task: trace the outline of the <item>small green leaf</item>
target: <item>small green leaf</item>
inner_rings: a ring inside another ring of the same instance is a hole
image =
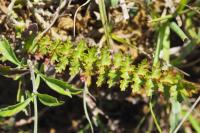
[[[5,58],[11,62],[18,66],[21,66],[21,64],[19,60],[17,58],[14,52],[9,44],[8,40],[4,38],[1,38],[0,41],[0,51]]]
[[[65,101],[58,101],[57,98],[54,97],[47,94],[42,94],[38,93],[37,95],[41,103],[47,106],[51,106],[49,107],[55,106],[59,106],[65,103],[63,102]]]
[[[59,94],[66,95],[70,97],[72,97],[72,94],[77,94],[81,92],[81,90],[76,88],[73,86],[61,80],[60,80],[53,78],[47,77],[44,75],[40,74],[41,77],[50,88],[55,91],[59,93]]]
[[[23,110],[31,101],[32,99],[32,97],[29,98],[22,102],[14,105],[3,108],[0,109],[0,117],[8,117],[16,114]]]

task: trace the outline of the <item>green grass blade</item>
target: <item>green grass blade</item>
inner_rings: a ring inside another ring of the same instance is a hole
[[[170,28],[181,38],[183,42],[189,41],[188,40],[189,38],[187,36],[183,31],[175,22],[171,22],[170,24]]]

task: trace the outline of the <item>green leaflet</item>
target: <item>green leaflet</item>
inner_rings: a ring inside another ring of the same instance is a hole
[[[92,74],[92,71],[94,67],[93,65],[97,59],[96,52],[97,54],[97,49],[96,48],[93,48],[89,49],[87,54],[84,54],[83,60],[83,64],[84,70]]]
[[[125,60],[122,64],[122,66],[120,70],[121,74],[122,72],[121,77],[122,79],[120,81],[120,87],[123,92],[127,87],[128,89],[128,87],[130,80],[131,77],[130,77],[129,73],[134,70],[132,66],[131,68],[131,57],[127,56],[125,59]]]
[[[74,76],[80,72],[80,63],[78,59],[73,59],[72,61],[71,59],[70,65],[70,69],[69,67],[70,73],[71,74],[69,75]]]
[[[120,67],[123,60],[123,56],[121,52],[116,53],[114,55],[113,64],[115,68],[119,68]]]
[[[21,63],[17,58],[14,52],[9,44],[8,40],[4,38],[1,38],[0,41],[0,53],[8,60],[18,66],[19,66],[23,65]]]
[[[70,56],[73,52],[72,48],[73,46],[71,42],[69,41],[66,42],[62,44],[64,45],[61,44],[59,48],[60,48],[57,53],[59,54],[59,56],[56,67],[55,68],[57,73],[59,73],[63,72],[66,68],[67,64],[68,66],[70,61],[69,60]]]
[[[75,59],[82,59],[80,58],[84,55],[84,51],[87,49],[85,41],[81,40],[78,44],[74,52],[73,57]]]
[[[54,97],[47,94],[43,94],[39,93],[37,95],[41,103],[47,106],[51,106],[49,107],[55,106],[59,106],[65,103],[63,102],[65,101],[58,101],[57,98]]]
[[[80,65],[81,58],[82,60],[84,55],[84,51],[85,51],[87,47],[86,48],[86,44],[82,39],[78,44],[71,56],[72,58],[70,61],[70,66],[69,71],[70,69],[70,75],[73,76],[74,76],[79,73],[81,64]]]
[[[109,80],[107,82],[109,86],[109,88],[110,88],[116,84],[116,79],[118,79],[118,75],[116,70],[114,69],[112,70],[110,70],[108,74]]]
[[[69,63],[68,57],[67,59],[65,56],[61,56],[63,57],[60,57],[58,63],[55,68],[57,73],[59,73],[63,72],[66,68],[66,67]]]
[[[139,89],[140,91],[142,81],[139,76],[135,73],[132,79],[133,82],[131,86],[133,92],[135,92],[135,93],[139,92]]]
[[[151,96],[153,91],[154,85],[153,81],[151,80],[153,79],[148,79],[145,84],[145,88],[148,90],[146,92],[147,96]]]
[[[109,86],[109,88],[113,86],[119,81],[120,77],[119,69],[122,64],[123,58],[121,57],[123,57],[121,52],[117,52],[119,53],[115,53],[114,56],[113,61],[113,65],[114,67],[110,70],[108,74],[109,80],[107,82]]]
[[[48,86],[53,90],[59,93],[59,94],[66,95],[70,97],[72,97],[72,94],[76,94],[81,92],[81,90],[76,88],[72,85],[65,82],[64,81],[49,77],[47,77],[44,75],[40,74],[41,77]]]
[[[0,117],[8,117],[16,114],[23,110],[31,101],[32,99],[32,97],[29,98],[22,102],[14,105],[3,108],[0,109]]]
[[[106,78],[107,74],[106,74],[108,70],[108,68],[111,64],[111,61],[110,54],[107,49],[108,48],[104,48],[103,47],[102,52],[100,56],[98,61],[97,59],[97,63],[98,71],[97,73],[99,74],[97,78],[97,82],[96,83],[98,87],[101,86]]]
[[[155,65],[157,66],[153,66],[151,73],[151,77],[152,79],[159,80],[162,74],[161,73],[161,69],[159,64]]]
[[[149,69],[149,62],[148,64],[147,60],[143,60],[138,66],[137,70],[137,74],[141,76],[143,76],[147,75],[148,71],[149,73],[148,67]]]

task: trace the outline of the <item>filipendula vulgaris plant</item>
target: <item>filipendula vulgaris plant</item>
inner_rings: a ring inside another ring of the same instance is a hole
[[[96,85],[99,87],[105,84],[110,88],[118,85],[122,92],[131,87],[133,93],[138,94],[143,94],[150,96],[155,93],[169,93],[171,97],[181,97],[188,96],[193,90],[193,86],[189,83],[183,80],[183,75],[174,71],[173,68],[163,69],[159,63],[155,66],[145,59],[139,63],[135,64],[130,55],[120,52],[113,52],[106,46],[99,49],[97,46],[88,46],[84,40],[79,41],[76,45],[69,40],[64,42],[57,40],[53,41],[47,36],[41,39],[35,49],[35,53],[47,58],[55,65],[56,73],[63,73],[68,67],[69,69],[70,81],[77,75],[84,77],[86,89],[90,86],[92,77],[97,76]],[[32,92],[27,91],[23,92],[22,87],[19,87],[17,104],[0,109],[0,117],[8,117],[16,114],[22,111],[26,111],[26,107],[33,102],[34,110],[34,133],[37,133],[38,124],[37,119],[38,119],[37,102],[39,100],[43,104],[47,106],[57,106],[62,105],[65,101],[60,101],[56,98],[47,94],[43,94],[39,93],[40,78],[49,86],[49,88],[62,95],[71,96],[82,92],[82,89],[77,88],[71,84],[46,75],[41,66],[39,69],[37,60],[33,60],[30,55],[20,60],[18,59],[9,42],[3,37],[0,41],[0,53],[4,59],[14,64],[17,67],[13,68],[5,65],[0,65],[0,74],[7,77],[11,77],[19,81],[19,84],[22,84],[25,75],[29,74],[32,82]]]

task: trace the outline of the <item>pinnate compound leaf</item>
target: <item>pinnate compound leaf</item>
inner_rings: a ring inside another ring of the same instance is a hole
[[[21,66],[21,63],[17,58],[14,52],[9,44],[8,40],[4,38],[1,38],[0,41],[0,53],[8,60],[18,66]]]
[[[32,97],[29,98],[22,102],[17,104],[13,105],[3,108],[0,109],[0,117],[8,117],[16,114],[23,110],[31,101],[32,99]]]
[[[42,94],[38,93],[37,95],[41,103],[47,106],[53,107],[54,106],[59,106],[65,103],[63,102],[65,101],[58,101],[58,99],[54,97],[47,94]]]

